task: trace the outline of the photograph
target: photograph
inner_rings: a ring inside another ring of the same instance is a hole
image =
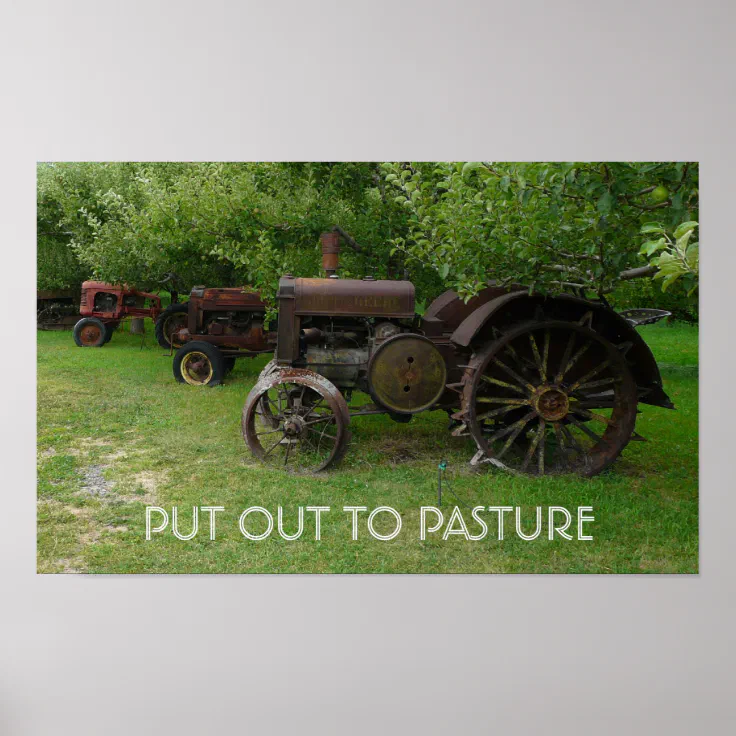
[[[438,161],[252,162],[43,162],[37,163],[37,571],[43,573],[698,573],[699,164],[691,161],[475,162]]]

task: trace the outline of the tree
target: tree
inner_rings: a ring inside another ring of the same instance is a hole
[[[393,200],[408,213],[408,234],[394,238],[395,250],[432,268],[465,299],[477,294],[490,276],[503,283],[519,282],[539,291],[582,289],[602,295],[613,290],[620,280],[655,273],[656,267],[644,265],[640,256],[640,227],[655,218],[673,228],[697,217],[697,165],[685,163],[468,163],[413,164],[403,163],[383,164],[382,171],[393,190]]]
[[[483,288],[490,277],[504,283],[521,283],[539,291],[581,289],[603,296],[624,278],[666,270],[668,249],[643,250],[642,226],[658,227],[672,235],[683,222],[697,221],[698,165],[685,163],[404,163],[103,163],[39,165],[39,273],[50,274],[55,268],[50,247],[41,248],[41,231],[61,233],[54,243],[70,272],[86,272],[104,280],[152,288],[166,272],[176,272],[185,285],[250,285],[272,300],[281,274],[319,275],[319,233],[337,227],[345,236],[341,266],[343,276],[409,277],[415,283],[421,304],[451,286],[466,300]]]

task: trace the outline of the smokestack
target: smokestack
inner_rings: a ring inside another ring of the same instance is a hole
[[[320,237],[322,249],[322,263],[324,271],[328,277],[335,274],[338,268],[340,247],[339,244],[339,233],[333,231],[322,233]]]

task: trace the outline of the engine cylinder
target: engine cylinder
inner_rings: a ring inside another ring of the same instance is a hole
[[[367,347],[341,348],[334,349],[325,347],[320,347],[309,345],[306,354],[307,367],[324,376],[339,388],[352,388],[356,386],[360,370],[368,365],[369,351]]]

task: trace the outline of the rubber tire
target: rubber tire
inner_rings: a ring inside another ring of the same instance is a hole
[[[172,314],[179,313],[184,313],[188,312],[188,303],[175,303],[166,308],[159,316],[155,323],[155,327],[154,331],[156,340],[161,347],[167,350],[171,350],[171,346],[164,333],[164,326],[166,321]]]
[[[208,383],[202,385],[213,387],[221,384],[226,374],[225,359],[221,351],[215,346],[209,343],[202,341],[192,341],[178,349],[174,357],[172,369],[175,379],[180,383],[187,383],[181,372],[181,364],[184,357],[188,354],[195,351],[202,352],[208,357],[213,369],[213,373],[212,377]]]
[[[107,344],[111,339],[115,330],[117,327],[117,325],[105,324],[106,332],[106,336],[103,344]]]
[[[225,376],[229,375],[234,368],[236,363],[236,358],[231,356],[223,356],[223,358],[225,369]]]
[[[91,317],[80,319],[75,325],[73,329],[73,338],[77,346],[82,347],[101,347],[106,343],[107,329],[105,325],[101,320]],[[101,336],[98,342],[92,345],[86,345],[82,343],[79,336],[83,327],[89,324],[97,324],[101,330]]]

